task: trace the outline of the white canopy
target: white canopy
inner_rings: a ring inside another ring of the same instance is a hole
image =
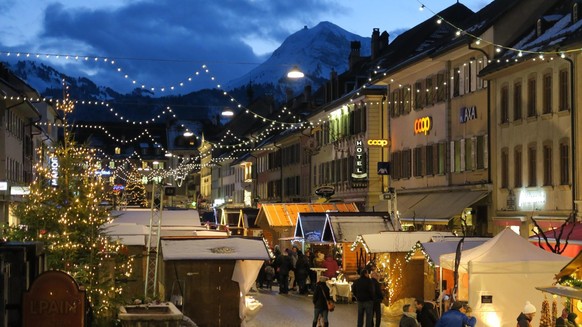
[[[554,275],[571,259],[545,251],[530,243],[507,227],[492,239],[477,247],[468,250],[462,251],[459,266],[459,300],[468,300],[478,321],[480,326],[502,327],[507,326],[515,326],[517,317],[528,300],[541,312],[544,295],[534,288],[539,285],[546,285],[552,283]],[[455,253],[440,255],[441,268],[454,270]],[[538,326],[540,314],[536,314],[531,326]]]
[[[434,237],[452,236],[453,234],[449,232],[419,231],[410,232],[396,231],[389,232],[384,232],[373,234],[369,234],[361,235],[359,240],[363,243],[370,253],[408,252],[417,242],[428,242]]]

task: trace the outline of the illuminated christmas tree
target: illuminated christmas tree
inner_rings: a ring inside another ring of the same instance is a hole
[[[94,318],[94,325],[111,321],[122,298],[123,280],[127,280],[131,273],[131,260],[124,254],[128,252],[121,244],[111,241],[100,228],[111,220],[108,209],[99,205],[104,197],[104,183],[96,172],[98,168],[95,151],[86,147],[78,146],[72,139],[65,124],[64,141],[53,149],[48,163],[39,163],[36,168],[37,175],[30,186],[30,192],[25,201],[14,205],[13,212],[18,224],[7,229],[6,239],[17,241],[37,241],[45,243],[47,264],[49,269],[61,270],[71,275],[85,290],[92,307]],[[73,110],[74,104],[66,99],[59,107],[66,114]]]
[[[147,193],[146,189],[144,185],[137,175],[132,175],[128,181],[124,191],[125,199],[129,205],[138,205],[142,207],[148,207]]]

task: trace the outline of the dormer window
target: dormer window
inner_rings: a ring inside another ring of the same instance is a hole
[[[536,34],[538,37],[542,35],[543,31],[543,23],[542,19],[538,19],[537,21],[536,30]]]
[[[578,3],[573,3],[572,10],[572,23],[576,23],[578,21],[579,17],[578,13],[579,9],[579,7]]]

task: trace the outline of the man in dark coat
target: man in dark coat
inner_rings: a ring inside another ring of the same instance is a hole
[[[425,301],[421,298],[415,298],[415,304],[417,315],[417,319],[421,326],[422,327],[434,327],[438,319],[438,316],[435,309],[433,304]]]
[[[381,323],[382,311],[381,307],[382,303],[384,297],[381,284],[379,281],[379,277],[377,272],[371,272],[371,279],[374,285],[374,295],[373,314],[375,318],[375,327],[380,327]]]
[[[289,255],[288,251],[283,251],[280,256],[280,265],[278,266],[279,282],[279,294],[288,294],[289,288],[289,273],[293,268],[293,264],[292,259]]]
[[[373,317],[373,307],[375,295],[373,281],[369,277],[369,271],[365,268],[361,271],[360,276],[352,285],[352,293],[356,298],[358,306],[358,310],[357,327],[363,327],[364,317],[365,314],[366,327],[372,327]]]

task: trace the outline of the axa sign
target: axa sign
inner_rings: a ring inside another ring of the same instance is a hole
[[[423,118],[419,118],[414,121],[414,134],[422,134],[427,135],[428,133],[432,128],[432,118],[430,117],[421,117]]]
[[[383,147],[388,145],[388,141],[387,140],[379,139],[370,139],[372,140],[368,140],[367,143],[370,146],[378,146]]]

